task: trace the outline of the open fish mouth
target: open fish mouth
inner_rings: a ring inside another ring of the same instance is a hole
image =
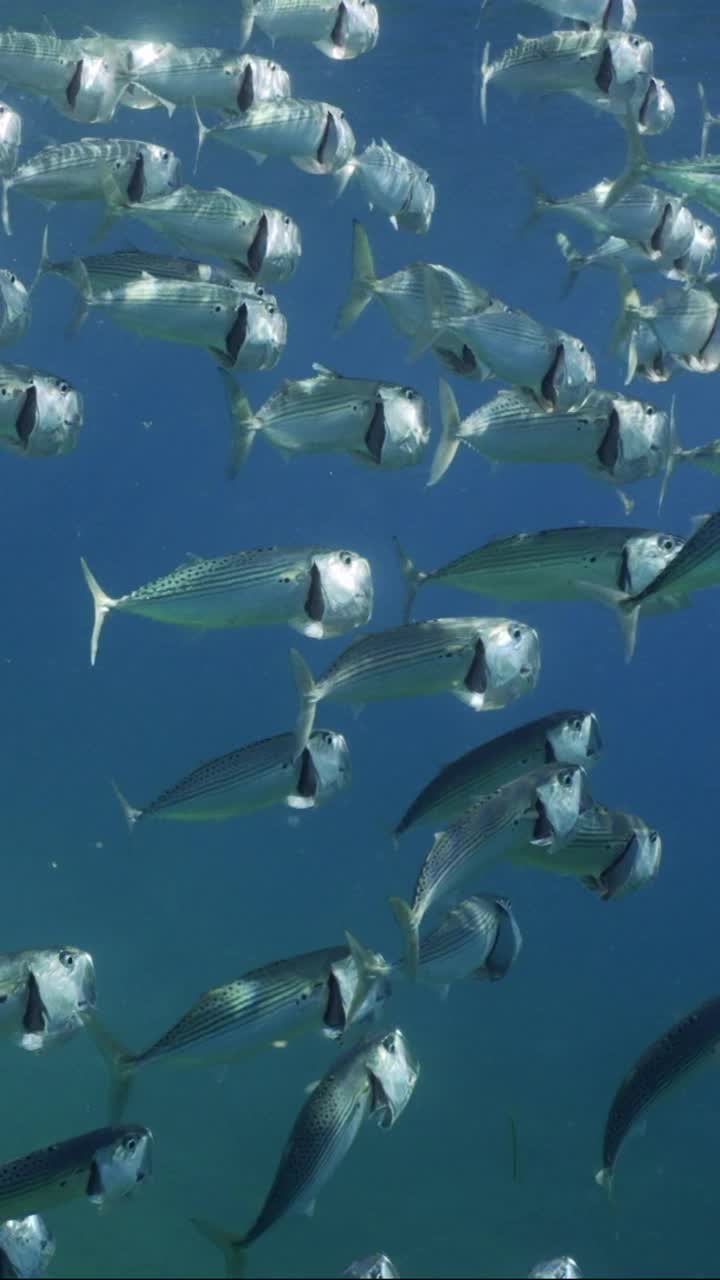
[[[347,1029],[346,1012],[339,983],[332,970],[328,978],[328,996],[323,1019],[324,1027],[335,1036],[340,1036]]]
[[[487,692],[489,681],[489,675],[484,642],[479,638],[475,644],[474,654],[469,668],[464,679],[465,686],[472,693],[481,694]]]
[[[82,83],[82,79],[84,60],[80,59],[77,64],[65,92],[66,99],[71,110],[74,109],[76,102]]]
[[[254,77],[252,66],[249,62],[243,72],[239,88],[236,97],[236,104],[239,111],[244,112],[248,110],[253,104],[255,96]]]
[[[145,190],[144,163],[144,158],[142,153],[138,153],[133,169],[128,182],[126,191],[127,197],[130,203],[141,203]]]
[[[247,338],[248,328],[248,308],[246,303],[242,303],[237,310],[236,317],[230,330],[227,335],[225,344],[227,354],[232,364],[236,363],[239,354]]]
[[[380,466],[382,460],[382,451],[387,436],[387,432],[384,405],[381,397],[377,402],[365,436],[365,444],[372,459]]]
[[[21,408],[16,419],[15,428],[20,443],[27,449],[32,434],[38,422],[37,388],[32,384],[26,391]]]
[[[252,242],[247,252],[247,264],[251,273],[256,277],[260,272],[266,259],[268,246],[268,221],[267,216],[264,212],[259,220],[257,230]]]

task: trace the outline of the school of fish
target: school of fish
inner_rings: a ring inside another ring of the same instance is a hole
[[[9,347],[32,328],[32,308],[48,274],[74,288],[73,333],[99,316],[149,338],[204,348],[231,428],[227,472],[242,485],[257,436],[283,457],[332,451],[389,471],[427,462],[432,408],[413,386],[315,365],[305,378],[284,380],[253,407],[234,373],[275,369],[292,334],[273,290],[292,281],[303,254],[302,230],[288,213],[229,189],[184,184],[179,157],[152,139],[152,112],[185,111],[197,135],[197,174],[206,146],[289,162],[304,174],[329,177],[338,197],[350,185],[399,232],[430,233],[437,195],[428,171],[380,137],[360,147],[342,105],[298,97],[289,71],[274,58],[244,51],[250,37],[304,42],[338,63],[371,53],[379,40],[381,6],[366,0],[237,0],[235,48],[188,47],[84,31],[75,36],[0,30],[0,210],[5,236],[11,236],[25,196],[44,202],[92,201],[100,208],[99,238],[120,219],[138,220],[171,243],[167,254],[131,248],[54,259],[51,214],[31,283],[0,265],[0,343]],[[224,1257],[228,1275],[245,1275],[254,1244],[293,1210],[308,1212],[369,1121],[390,1131],[413,1098],[421,1067],[388,1002],[402,981],[446,990],[465,979],[503,980],[522,953],[522,929],[507,898],[486,892],[486,868],[528,864],[575,880],[605,901],[650,885],[661,869],[662,837],[649,821],[596,800],[589,777],[604,748],[599,720],[592,707],[562,708],[490,737],[425,780],[394,818],[393,841],[422,826],[427,832],[424,858],[389,901],[398,925],[398,953],[388,960],[340,920],[328,944],[220,979],[143,1048],[130,1048],[115,1038],[89,953],[70,943],[0,955],[0,1026],[17,1049],[43,1052],[79,1033],[90,1036],[107,1065],[111,1099],[103,1127],[62,1137],[0,1165],[0,1274],[42,1276],[56,1253],[55,1235],[39,1215],[83,1197],[100,1208],[134,1194],[153,1171],[153,1133],[124,1118],[134,1078],[154,1066],[227,1061],[312,1033],[330,1041],[327,1071],[305,1095],[262,1204],[232,1230],[197,1217],[196,1228]],[[624,487],[654,476],[660,481],[658,507],[679,462],[720,472],[720,439],[687,449],[679,444],[676,403],[664,408],[626,390],[631,382],[720,370],[720,274],[715,276],[716,232],[705,216],[720,214],[720,157],[707,152],[715,118],[701,86],[702,130],[696,157],[653,161],[646,140],[672,127],[672,90],[655,72],[653,43],[638,32],[635,0],[527,0],[557,27],[494,53],[486,42],[477,72],[480,118],[487,123],[511,96],[564,94],[626,131],[625,171],[577,194],[551,195],[530,175],[531,216],[588,228],[596,244],[581,252],[564,230],[555,235],[570,286],[590,266],[616,274],[620,310],[611,341],[623,368],[623,389],[598,387],[595,362],[582,337],[546,324],[445,264],[415,259],[381,277],[367,229],[347,219],[352,274],[336,320],[341,334],[375,301],[416,358],[429,352],[439,363],[440,424],[426,483],[437,484],[466,446],[492,462],[573,463],[616,489],[627,514],[633,505]],[[542,637],[514,612],[525,600],[596,600],[614,612],[629,660],[636,649],[639,619],[691,606],[694,591],[720,584],[719,510],[685,533],[622,524],[525,530],[461,551],[448,563],[420,568],[397,538],[398,621],[373,631],[374,567],[359,547],[314,544],[231,548],[217,557],[191,556],[150,580],[139,553],[136,578],[110,596],[104,568],[85,545],[79,566],[89,591],[91,665],[111,614],[131,614],[194,630],[284,624],[306,639],[349,638],[331,664],[288,646],[298,706],[284,731],[197,763],[132,802],[114,785],[130,830],[153,820],[198,823],[230,819],[276,804],[300,811],[328,803],[351,783],[351,735],[315,724],[319,705],[450,694],[473,712],[503,711],[541,681]],[[609,1189],[624,1140],[650,1104],[720,1046],[720,995],[707,998],[638,1055],[609,1106],[596,1181]],[[83,391],[40,365],[0,363],[0,441],[17,454],[51,459],[82,446]],[[80,127],[76,139],[26,154],[16,94],[38,96]],[[414,605],[434,583],[484,596],[492,611],[415,620]],[[451,377],[505,383],[463,419]],[[140,138],[80,134],[128,109],[145,112]],[[394,1262],[381,1252],[347,1264],[344,1276],[398,1276]],[[567,1255],[534,1265],[530,1276],[581,1276],[577,1262]],[[667,283],[657,300],[643,303],[637,282],[655,272]],[[122,662],[120,620],[103,643],[103,662]],[[499,0],[483,0],[481,25]],[[342,69],[332,77],[342,102]]]

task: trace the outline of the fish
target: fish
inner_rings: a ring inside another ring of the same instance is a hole
[[[626,656],[629,660],[633,655],[636,643],[638,619],[641,609],[659,595],[668,594],[687,594],[695,590],[717,585],[720,581],[720,510],[702,519],[698,526],[685,542],[682,548],[669,564],[639,592],[631,594],[606,590],[602,593],[607,601],[615,605],[626,638]]]
[[[429,486],[439,482],[453,460],[461,442],[466,444],[493,462],[577,463],[596,478],[618,485],[661,475],[660,507],[673,471],[677,441],[674,406],[669,414],[652,403],[597,388],[591,392],[579,410],[547,413],[531,397],[520,391],[501,391],[489,402],[462,420],[454,393],[447,382],[440,380],[442,433],[431,468]],[[628,511],[633,504],[626,499],[623,503]]]
[[[51,1208],[84,1196],[99,1209],[115,1201],[129,1196],[151,1174],[153,1134],[146,1128],[136,1124],[96,1129],[32,1152],[0,1165],[0,1212],[3,1218]]]
[[[355,58],[373,49],[379,36],[379,14],[377,5],[368,0],[240,0],[244,23],[243,32],[252,20],[262,32],[273,41],[284,38],[299,39],[310,43],[329,58],[336,60],[347,60]]]
[[[197,155],[208,136],[233,148],[247,151],[259,162],[270,156],[289,159],[297,167],[310,174],[321,175],[336,172],[347,163],[355,150],[355,137],[345,114],[341,109],[326,102],[288,97],[259,102],[238,116],[226,119],[209,127],[202,123],[196,108],[198,134]]]
[[[0,363],[0,444],[14,451],[30,456],[55,456],[72,451],[77,445],[83,421],[83,399],[81,393],[66,379],[28,366]]]
[[[22,140],[22,117],[5,102],[0,101],[0,177],[9,177],[16,170],[19,150]]]
[[[35,34],[9,28],[0,32],[0,83],[48,97],[66,92],[82,67],[82,50],[79,41],[58,38],[54,33],[46,32]]]
[[[499,709],[535,687],[540,670],[540,651],[537,633],[525,624],[506,618],[465,617],[436,619],[411,623],[362,636],[346,648],[317,681],[313,676],[303,656],[295,649],[290,650],[291,666],[298,690],[300,703],[296,732],[296,755],[304,750],[314,723],[318,703],[327,697],[356,704],[388,698],[448,692],[476,711]]]
[[[529,1280],[582,1280],[582,1273],[576,1261],[567,1254],[559,1257],[544,1261],[535,1265],[529,1274]]]
[[[371,209],[378,208],[387,214],[393,227],[424,234],[429,230],[435,207],[435,189],[426,170],[392,148],[389,143],[382,138],[379,143],[373,141],[360,153],[355,155],[334,175],[341,195],[353,178],[357,178]]]
[[[247,281],[225,268],[176,255],[153,253],[131,247],[66,260],[51,260],[48,255],[46,227],[43,239],[40,274],[54,274],[72,283],[81,293],[86,286],[86,275],[94,293],[135,282],[145,274],[161,279],[189,280],[237,288],[240,293],[247,293]],[[258,287],[255,295],[260,298],[266,296],[263,287]]]
[[[31,307],[29,291],[16,274],[8,269],[0,268],[0,344],[11,343],[19,340],[26,333],[31,321]]]
[[[677,259],[688,251],[694,238],[696,222],[692,213],[680,197],[670,195],[658,188],[635,182],[615,203],[608,204],[608,197],[612,187],[612,180],[604,179],[587,190],[565,198],[550,197],[535,177],[531,176],[533,207],[528,221],[533,222],[549,211],[566,215],[590,229],[595,235],[618,237],[640,247],[653,262],[653,254]]]
[[[385,310],[394,328],[404,336],[414,340],[420,335],[424,338],[433,318],[429,308],[429,302],[453,313],[471,311],[489,305],[492,297],[487,290],[470,278],[440,264],[414,262],[386,277],[378,278],[371,246],[366,230],[358,220],[354,220],[352,281],[347,298],[341,307],[336,322],[336,332],[344,332],[356,320],[373,298],[377,299]],[[470,376],[486,376],[469,347],[449,334],[443,334],[442,341],[432,341],[433,353],[455,372]],[[431,299],[426,282],[428,275],[434,279]]]
[[[73,946],[62,946],[52,948],[32,949],[0,955],[0,1032],[24,1050],[34,1052],[43,1050],[65,1041],[87,1024],[96,1004],[95,970],[91,955]]]
[[[648,76],[640,72],[638,91],[628,98],[616,98],[601,89],[577,89],[572,91],[573,95],[592,106],[613,116],[622,124],[627,113],[631,113],[640,133],[655,135],[668,131],[674,120],[676,108],[673,96],[665,81],[653,75]]]
[[[236,1060],[272,1047],[279,1040],[313,1031],[333,1040],[341,1039],[351,1027],[373,1015],[391,992],[387,975],[392,971],[381,956],[369,950],[348,933],[346,944],[324,948],[267,963],[232,981],[205,991],[158,1039],[136,1054],[119,1043],[96,1018],[89,1028],[111,1071],[111,1119],[116,1124],[126,1107],[134,1079],[140,1070],[159,1064],[187,1067]]]
[[[597,719],[593,712],[573,709],[554,712],[513,729],[473,749],[444,766],[418,794],[395,826],[392,833],[395,840],[417,824],[434,823],[437,828],[451,824],[479,797],[490,793],[513,779],[547,764],[555,763],[580,764],[587,770],[593,767],[604,748]]]
[[[380,380],[349,377],[314,363],[315,376],[298,380],[285,380],[254,414],[243,391],[231,377],[221,371],[232,420],[233,438],[229,468],[230,474],[235,475],[246,460],[257,434],[266,439],[287,459],[295,454],[321,452],[346,452],[356,461],[386,469],[415,465],[422,460],[430,437],[429,410],[424,397],[413,388]]]
[[[395,540],[406,585],[406,617],[410,615],[417,591],[429,583],[440,583],[506,600],[533,599],[570,599],[583,597],[585,590],[577,585],[580,579],[634,594],[643,589],[680,551],[685,542],[673,535],[655,530],[583,525],[574,527],[516,534],[495,539],[431,572],[418,571],[413,561]]]
[[[128,803],[116,788],[126,819],[131,830],[142,820],[156,818],[184,821],[209,821],[239,816],[278,803],[284,803],[294,809],[312,808],[349,784],[351,777],[349,748],[343,735],[334,731],[317,729],[300,757],[293,759],[294,733],[285,733],[266,738],[205,762],[168,787],[141,808]]]
[[[546,854],[544,849],[525,846],[508,854],[510,861],[530,865],[559,874],[574,876],[603,900],[622,897],[651,882],[659,872],[662,858],[662,840],[658,831],[650,828],[646,822],[635,815],[609,809],[602,805],[596,804],[581,815],[572,839],[557,853]]]
[[[2,178],[2,221],[7,235],[11,234],[8,197],[11,190],[48,202],[71,200],[97,200],[103,197],[102,165],[108,166],[116,182],[121,185],[128,200],[135,203],[165,194],[180,184],[180,162],[173,152],[156,144],[128,139],[83,138],[77,141],[49,145],[18,166],[11,176]]]
[[[617,271],[619,265],[630,275],[640,272],[656,271],[667,278],[688,287],[704,279],[712,268],[717,252],[717,240],[714,228],[696,219],[693,239],[687,251],[677,257],[657,251],[648,254],[642,244],[614,236],[608,237],[594,249],[584,253],[575,248],[563,233],[556,234],[556,242],[569,268],[568,293],[580,271],[587,267],[605,267]]]
[[[637,12],[635,0],[527,0],[527,2],[546,11],[556,17],[560,17],[582,22],[592,27],[625,31],[632,30],[637,20]],[[480,8],[484,8],[493,0],[484,0]]]
[[[558,30],[543,36],[530,38],[519,36],[516,44],[504,51],[496,61],[490,62],[490,44],[486,42],[480,72],[480,102],[483,121],[487,124],[487,92],[489,84],[493,82],[513,94],[539,94],[585,92],[601,94],[615,105],[630,104],[644,97],[653,68],[653,47],[650,41],[635,33],[622,31],[605,32],[599,26],[586,31]]]
[[[137,70],[134,83],[171,108],[190,105],[219,111],[244,112],[260,101],[291,96],[290,74],[275,60],[230,49],[201,46],[181,47],[168,43],[153,59]]]
[[[429,303],[428,312],[432,317],[427,331],[415,346],[415,353],[448,335],[458,344],[469,349],[477,366],[484,371],[484,376],[502,379],[528,393],[543,410],[571,411],[582,406],[595,386],[596,370],[592,356],[581,340],[561,330],[545,326],[523,311],[496,299],[475,312],[455,314],[446,306],[434,281],[428,276],[425,281],[429,291],[437,294],[437,305]]]
[[[364,1122],[372,1118],[383,1130],[391,1128],[405,1109],[415,1089],[420,1068],[401,1030],[395,1029],[360,1043],[336,1061],[310,1093],[299,1113],[285,1146],[272,1184],[257,1217],[246,1233],[228,1232],[201,1220],[193,1219],[196,1227],[224,1252],[228,1275],[242,1275],[246,1265],[248,1248],[291,1211],[312,1213],[317,1195],[333,1175],[353,1145]]]
[[[287,323],[272,294],[257,296],[254,286],[247,284],[219,284],[196,279],[157,277],[145,271],[129,282],[110,289],[95,291],[81,261],[75,262],[81,279],[84,278],[82,319],[88,311],[98,311],[108,315],[132,331],[143,336],[201,346],[224,367],[272,368],[280,358],[287,339]]]
[[[83,559],[80,563],[94,603],[94,621],[91,642],[91,665],[95,663],[100,632],[107,616],[113,610],[136,613],[164,622],[203,628],[261,625],[284,622],[304,634],[317,639],[342,634],[369,621],[374,597],[370,563],[356,552],[318,547],[300,548],[265,548],[238,552],[215,558],[191,557],[169,573],[151,581],[116,599],[104,593]]]
[[[604,1131],[601,1169],[596,1175],[596,1182],[610,1192],[612,1186],[617,1158],[628,1133],[651,1104],[672,1086],[684,1080],[691,1071],[703,1065],[716,1055],[720,1038],[720,996],[711,996],[668,1029],[643,1052],[620,1083],[609,1108]]]
[[[47,98],[60,113],[80,123],[107,123],[112,120],[116,109],[126,89],[126,83],[120,63],[109,55],[109,51],[94,54],[82,47],[81,54],[69,83],[61,90],[48,92]]]
[[[42,1217],[36,1213],[19,1219],[10,1219],[0,1225],[0,1275],[17,1278],[21,1280],[43,1276],[53,1259],[56,1249],[56,1243],[53,1234]]]
[[[259,283],[270,283],[292,278],[302,252],[301,234],[296,222],[284,211],[243,198],[223,188],[202,191],[190,186],[182,186],[166,195],[138,203],[133,201],[116,181],[111,169],[105,168],[102,177],[102,193],[106,203],[106,214],[103,228],[107,229],[122,215],[142,223],[191,252],[213,255],[225,260],[238,272]]]
[[[98,55],[110,61],[115,67],[123,85],[123,90],[118,105],[138,109],[151,109],[164,106],[171,115],[175,104],[160,99],[139,84],[136,78],[169,48],[174,48],[167,42],[155,42],[147,40],[113,37],[85,24],[82,30],[81,41],[84,52]]]
[[[378,1253],[351,1263],[342,1273],[343,1279],[352,1277],[364,1280],[399,1280],[399,1273],[391,1259],[386,1254]]]
[[[506,976],[518,956],[522,946],[522,936],[509,900],[489,895],[473,895],[448,910],[434,928],[420,936],[417,975],[418,982],[439,985],[443,994],[453,982],[469,978],[499,980]],[[399,969],[404,968],[404,959],[395,966]]]
[[[642,304],[637,289],[624,271],[621,275],[621,307],[616,326],[616,344],[618,349],[627,348],[627,363],[626,386],[638,372],[637,333],[638,322],[642,322],[651,329],[661,350],[694,372],[715,372],[720,366],[720,304],[711,287],[712,278],[697,286],[685,289],[676,287],[668,289],[663,295],[651,304]]]
[[[418,875],[411,904],[398,897],[391,897],[390,904],[404,939],[406,969],[411,978],[417,975],[419,959],[419,928],[428,909],[467,879],[514,848],[537,844],[551,855],[571,839],[581,814],[592,804],[585,771],[580,765],[550,764],[525,774],[474,801],[457,820],[443,831],[437,833]]]

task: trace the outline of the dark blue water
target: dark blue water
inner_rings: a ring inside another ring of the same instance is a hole
[[[395,853],[386,831],[440,764],[496,733],[567,704],[597,711],[607,749],[592,786],[602,802],[638,813],[663,833],[665,857],[658,881],[635,897],[605,905],[572,880],[496,865],[480,888],[509,895],[525,937],[524,953],[505,983],[457,985],[444,1005],[430,991],[399,989],[387,1013],[408,1032],[423,1067],[415,1099],[391,1135],[369,1128],[320,1200],[314,1219],[289,1218],[253,1251],[252,1275],[336,1277],[352,1258],[382,1249],[405,1276],[523,1276],[539,1258],[569,1251],[589,1276],[715,1276],[720,1266],[717,1226],[717,1073],[715,1067],[651,1112],[647,1133],[623,1153],[612,1207],[594,1183],[605,1111],[620,1075],[650,1039],[717,987],[718,597],[701,593],[690,610],[642,622],[636,659],[626,667],[614,619],[595,602],[501,607],[540,629],[544,669],[536,691],[504,712],[478,716],[448,696],[374,704],[357,720],[340,704],[325,704],[320,721],[347,733],[353,755],[353,787],[322,810],[291,818],[280,808],[219,825],[148,824],[129,837],[109,783],[113,776],[138,804],[206,757],[292,726],[297,705],[286,654],[297,638],[283,628],[193,634],[124,615],[109,618],[95,670],[89,667],[91,604],[79,567],[81,553],[111,595],[173,568],[188,552],[211,555],[273,543],[349,545],[373,561],[377,628],[400,620],[403,590],[390,539],[397,533],[421,566],[432,567],[496,535],[580,522],[623,523],[615,491],[570,468],[511,466],[495,471],[466,449],[437,488],[425,489],[427,466],[384,475],[335,455],[298,458],[287,465],[261,440],[236,483],[224,479],[230,429],[218,374],[202,351],[141,340],[93,315],[73,341],[63,336],[74,295],[53,277],[38,285],[30,334],[2,356],[62,373],[84,392],[87,422],[76,453],[55,461],[2,458],[0,493],[4,547],[2,583],[2,949],[71,941],[94,954],[103,1017],[133,1047],[153,1039],[202,990],[274,958],[340,941],[345,926],[389,955],[398,947],[387,894],[408,894],[429,838],[420,828]],[[546,29],[542,13],[518,4],[382,3],[379,47],[356,62],[334,64],[304,46],[277,46],[298,95],[335,101],[347,111],[361,147],[379,136],[429,169],[439,197],[429,236],[398,234],[351,189],[335,203],[331,181],[206,144],[195,179],[193,115],[120,112],[113,125],[81,131],[139,137],[172,145],[198,185],[220,185],[287,209],[301,224],[305,253],[295,279],[277,289],[291,335],[279,369],[241,379],[256,406],[286,377],[306,377],[316,360],[347,373],[412,383],[431,400],[436,441],[438,364],[428,355],[413,365],[377,303],[341,339],[333,336],[334,316],[349,284],[352,216],[367,225],[381,275],[419,257],[465,271],[509,302],[583,337],[597,357],[600,385],[621,387],[624,369],[608,348],[618,295],[610,273],[587,272],[567,300],[552,218],[520,236],[529,203],[522,168],[535,170],[554,194],[571,193],[621,169],[625,143],[617,124],[572,101],[517,102],[490,87],[488,128],[480,124],[472,76],[486,37],[497,51],[517,32]],[[58,1240],[55,1276],[220,1275],[220,1260],[188,1224],[196,1213],[245,1229],[257,1211],[307,1084],[328,1069],[334,1048],[313,1038],[227,1070],[149,1071],[138,1083],[131,1115],[156,1135],[155,1181],[132,1203],[102,1217],[80,1204],[50,1215]],[[43,1058],[3,1049],[2,1159],[93,1126],[104,1118],[106,1070],[87,1038]],[[656,71],[667,77],[679,106],[674,129],[650,144],[654,156],[693,154],[699,145],[698,77],[713,91],[719,25],[708,5],[644,5],[640,29],[656,43]],[[117,34],[155,34],[205,44],[233,44],[231,4],[181,9],[156,0],[156,14],[141,6],[78,5],[53,17],[65,36],[87,21]],[[656,481],[635,486],[633,522],[686,535],[691,516],[717,507],[717,480],[686,467],[674,479],[659,523]],[[689,446],[718,435],[717,381],[680,374],[669,387],[637,389],[664,407],[676,393],[680,439]],[[15,236],[2,242],[0,262],[31,280],[47,215],[39,203],[11,195]],[[49,215],[51,257],[89,252],[98,209],[68,204]],[[24,114],[26,153],[79,132],[45,105],[7,92]],[[493,602],[439,588],[419,598],[424,617],[493,611]],[[317,674],[346,642],[299,642]],[[470,412],[495,390],[453,379],[462,412]],[[11,6],[8,22],[39,29],[43,5]],[[512,1181],[510,1113],[519,1130],[520,1182]],[[162,242],[132,223],[133,243],[159,249]],[[129,232],[120,224],[103,245],[120,248]],[[646,301],[663,290],[649,279],[640,286]]]

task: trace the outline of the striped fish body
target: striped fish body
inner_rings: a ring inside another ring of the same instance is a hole
[[[319,950],[268,964],[231,983],[209,990],[159,1039],[146,1050],[124,1060],[136,1067],[170,1058],[198,1061],[227,1058],[278,1039],[314,1028],[321,1031],[331,996],[329,982],[333,963],[348,957],[348,948],[339,946]]]
[[[327,697],[355,703],[426,693],[450,692],[478,710],[492,700],[488,696],[516,678],[520,670],[530,663],[534,669],[526,671],[528,681],[535,678],[537,659],[537,638],[531,629],[507,619],[449,618],[409,624],[362,637],[351,645],[316,683],[316,699]]]
[[[641,308],[642,318],[648,320],[664,350],[671,355],[702,357],[714,334],[718,319],[718,303],[711,293],[703,289],[675,290],[670,291],[655,304]]]
[[[347,171],[349,177],[356,176],[371,208],[379,208],[388,214],[397,226],[420,233],[428,232],[434,211],[435,191],[427,172],[412,161],[394,150],[384,139],[379,143],[372,143],[361,153],[348,162]]]
[[[290,38],[313,42],[329,36],[337,19],[341,0],[255,0],[254,8],[256,25],[271,39]]]
[[[634,0],[529,0],[530,3],[539,7],[553,15],[584,22],[590,26],[616,30],[631,30],[636,22],[637,14]]]
[[[566,30],[549,33],[545,36],[529,38],[522,37],[493,63],[487,66],[485,76],[486,82],[494,82],[512,94],[566,92],[576,89],[593,89],[597,84],[607,53],[607,40],[601,30],[595,29],[589,31],[577,32]]]
[[[490,460],[504,462],[562,462],[588,464],[593,462],[608,432],[610,411],[608,402],[590,399],[590,403],[574,411],[548,413],[541,409],[533,397],[517,391],[501,391],[488,403],[460,423],[458,438]]]
[[[97,1200],[102,1194],[103,1188],[101,1168],[116,1150],[122,1149],[128,1142],[138,1145],[149,1137],[148,1131],[138,1126],[127,1125],[98,1129],[33,1152],[0,1166],[0,1210],[3,1220],[63,1204],[83,1196]]]
[[[22,121],[20,115],[4,102],[0,102],[0,177],[9,177],[14,171],[17,166],[18,153],[22,137]]]
[[[418,981],[433,984],[447,985],[470,977],[495,980],[505,976],[520,950],[521,937],[510,907],[506,900],[484,895],[476,895],[466,899],[457,906],[447,911],[438,924],[420,938]]]
[[[374,280],[370,287],[385,309],[394,327],[406,337],[414,338],[427,327],[429,306],[428,276],[431,280],[432,298],[443,314],[461,315],[474,311],[480,312],[492,302],[490,293],[471,279],[440,264],[415,262],[386,277]],[[443,346],[440,337],[437,345]]]
[[[605,202],[612,185],[609,180],[603,180],[589,189],[567,198],[538,197],[538,208],[567,215],[587,226],[597,234],[614,236],[642,245],[647,252],[659,249],[658,240],[669,217],[676,214],[682,205],[680,201],[668,196],[663,190],[641,183],[636,183],[613,204],[607,206]]]
[[[86,272],[93,294],[104,290],[113,290],[138,281],[144,274],[163,280],[175,280],[200,282],[247,290],[247,282],[223,268],[174,255],[157,254],[134,249],[126,249],[108,253],[91,255],[80,260],[44,261],[42,267],[44,273],[57,275],[68,280],[82,290]],[[82,262],[83,271],[78,268],[78,261]]]
[[[444,767],[418,795],[395,828],[393,833],[397,837],[418,823],[434,823],[437,829],[450,825],[478,798],[489,794],[513,779],[553,762],[581,764],[587,769],[593,766],[603,747],[596,719],[592,713],[569,709],[546,716],[510,731],[470,751]]]
[[[285,212],[245,199],[221,188],[203,191],[186,185],[166,196],[134,204],[121,198],[111,177],[102,187],[113,210],[139,220],[188,250],[215,255],[226,260],[254,279],[268,281],[288,279],[293,273],[302,250],[299,227]]]
[[[341,109],[321,101],[285,98],[257,103],[237,118],[213,126],[204,132],[224,144],[265,157],[270,156],[289,159],[307,172],[318,174],[330,173],[343,167],[353,154],[355,143],[354,135]]]
[[[609,809],[602,805],[597,804],[581,815],[572,839],[565,844],[562,849],[552,852],[540,846],[532,847],[528,845],[510,851],[507,856],[516,863],[531,865],[560,874],[575,876],[599,881],[605,869],[616,861],[633,837],[634,832],[632,815]]]
[[[700,588],[715,585],[720,581],[720,511],[708,517],[684,544],[682,548],[662,572],[640,592],[625,602],[625,608],[634,608],[660,595],[683,595]]]
[[[247,329],[247,303],[239,300],[237,290],[230,287],[193,280],[160,279],[146,273],[126,285],[86,296],[86,303],[91,309],[104,312],[133,332],[146,336],[204,347],[219,355],[223,363],[234,364],[237,358],[234,341],[234,330],[244,314],[243,328]]]
[[[50,145],[20,165],[5,183],[5,192],[12,188],[46,201],[77,200],[94,200],[102,197],[102,166],[106,165],[133,203],[162,195],[176,185],[179,173],[179,162],[173,153],[154,144],[128,139],[85,138],[74,142]]]
[[[626,553],[629,537],[627,528],[581,526],[573,528],[547,530],[497,539],[429,574],[426,581],[444,582],[462,589],[507,599],[570,599],[583,597],[577,581],[587,581],[624,590]],[[638,530],[644,536],[652,531]]]
[[[715,1052],[720,1041],[720,997],[715,996],[703,1003],[678,1022],[646,1049],[619,1086],[611,1105],[607,1119],[603,1142],[603,1167],[596,1179],[604,1185],[610,1184],[620,1149],[628,1133],[644,1111],[673,1085],[686,1077],[690,1071],[706,1062]]]
[[[300,380],[286,380],[260,408],[254,418],[255,424],[276,448],[290,452],[359,451],[364,448],[376,408],[379,390],[383,384],[376,380],[345,377],[323,369],[313,377]]]
[[[314,554],[322,548],[303,550],[272,548],[238,553],[214,559],[194,559],[180,566],[176,570],[141,587],[119,599],[116,606],[119,611],[137,613],[161,621],[200,627],[230,627],[289,622],[296,618],[311,617],[306,608],[314,582],[313,575]]]
[[[360,1045],[339,1061],[320,1081],[303,1106],[292,1129],[266,1200],[257,1218],[243,1239],[243,1246],[249,1246],[290,1211],[301,1211],[311,1205],[322,1188],[334,1174],[352,1147],[363,1123],[373,1112],[373,1081],[365,1063],[366,1045]]]
[[[7,84],[43,95],[50,95],[66,91],[82,58],[79,42],[72,40],[65,40],[49,34],[36,34],[7,30],[0,33],[0,80]]]
[[[202,47],[178,47],[168,44],[157,57],[138,72],[137,82],[160,99],[174,104],[219,110],[245,111],[257,101],[285,97],[290,95],[290,78],[287,72],[275,62],[263,57],[220,48]]]
[[[131,822],[150,817],[186,821],[216,820],[238,816],[278,803],[285,803],[293,807],[311,807],[350,781],[349,753],[343,736],[326,730],[315,730],[300,757],[294,760],[294,733],[283,734],[262,740],[206,762],[166,789],[142,809],[129,811]]]

